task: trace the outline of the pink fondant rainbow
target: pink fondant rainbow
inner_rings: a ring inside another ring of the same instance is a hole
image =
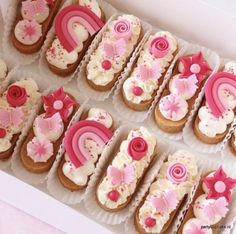
[[[66,152],[74,166],[79,167],[83,165],[90,159],[90,155],[89,150],[85,147],[86,141],[87,139],[95,141],[100,147],[103,147],[111,138],[113,134],[110,130],[100,123],[95,121],[88,120],[84,120],[76,123],[70,128],[65,137],[64,145],[65,145]]]
[[[206,101],[208,104],[214,116],[218,118],[219,117],[228,109],[227,105],[221,97],[220,95],[220,91],[223,90],[228,90],[236,99],[236,76],[230,73],[224,72],[218,72],[214,74],[207,80],[205,87],[205,93]]]
[[[82,25],[87,29],[91,36],[98,32],[104,25],[104,22],[94,13],[86,7],[81,6],[77,5],[72,5],[62,9],[57,16],[55,22],[55,28],[56,34],[63,47],[69,52],[70,52],[77,48],[80,44],[81,43],[78,37],[75,33],[73,29],[73,24],[78,23]]]

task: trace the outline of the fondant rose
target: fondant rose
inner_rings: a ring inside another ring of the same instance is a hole
[[[13,107],[21,106],[26,102],[27,98],[27,94],[25,88],[15,85],[13,85],[8,88],[6,97],[9,104]]]
[[[114,24],[113,31],[115,35],[115,36],[117,39],[124,38],[125,40],[129,40],[132,34],[131,29],[130,23],[126,20],[120,20],[118,21]]]
[[[187,175],[187,170],[184,164],[180,163],[177,163],[170,165],[167,170],[167,178],[174,183],[178,184],[182,182],[186,181]]]
[[[148,149],[148,145],[146,141],[141,137],[134,137],[130,142],[128,146],[128,152],[129,154],[133,159],[138,161],[142,159],[146,154]]]
[[[169,44],[168,40],[164,37],[158,37],[154,39],[153,39],[150,46],[150,50],[149,50],[151,54],[155,56],[157,58],[161,58],[163,57],[168,53],[169,49]]]

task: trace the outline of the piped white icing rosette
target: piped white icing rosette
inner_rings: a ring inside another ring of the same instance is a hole
[[[135,219],[136,227],[139,232],[146,233],[162,233],[166,231],[169,226],[166,226],[169,220],[174,218],[175,212],[177,212],[178,207],[182,204],[184,198],[191,190],[197,177],[198,172],[198,168],[196,163],[192,155],[185,151],[180,150],[173,154],[168,157],[168,161],[163,164],[157,177],[155,181],[152,183],[147,196],[146,196],[144,201],[141,205],[137,210],[134,219]]]

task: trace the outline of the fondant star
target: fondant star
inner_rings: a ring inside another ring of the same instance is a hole
[[[216,200],[221,197],[225,197],[228,202],[230,202],[232,190],[236,184],[236,179],[233,179],[229,177],[228,178],[226,174],[224,171],[221,166],[214,174],[212,178],[212,176],[206,177],[203,180],[203,181],[207,187],[208,187],[209,191],[207,195],[207,199],[214,199]]]
[[[191,56],[182,57],[180,60],[182,63],[184,67],[183,66],[183,71],[181,75],[181,77],[183,77],[185,78],[195,74],[198,80],[198,84],[199,84],[203,81],[205,77],[204,77],[208,72],[212,70],[206,61],[205,61],[201,51],[198,54]]]

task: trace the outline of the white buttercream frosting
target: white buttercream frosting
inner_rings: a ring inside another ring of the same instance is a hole
[[[97,198],[100,203],[106,207],[111,209],[115,209],[121,205],[127,202],[127,199],[132,196],[136,189],[138,181],[141,179],[145,170],[149,165],[153,156],[156,144],[156,140],[155,136],[150,133],[146,128],[140,127],[139,129],[130,131],[130,132],[126,140],[121,143],[119,151],[111,162],[110,166],[114,167],[120,170],[124,170],[127,165],[132,165],[134,169],[134,175],[133,180],[128,183],[113,184],[110,177],[106,173],[106,175],[102,180],[97,189]],[[128,150],[128,146],[131,140],[136,137],[142,137],[146,142],[148,146],[147,152],[144,157],[139,160],[135,160],[129,155]],[[113,190],[116,190],[120,194],[117,201],[113,201],[108,198],[108,193]]]
[[[128,101],[138,104],[144,101],[151,100],[153,93],[157,90],[158,86],[158,80],[166,70],[170,63],[173,58],[173,55],[177,48],[177,42],[175,38],[168,32],[164,31],[160,31],[149,37],[148,41],[145,44],[141,52],[137,62],[137,66],[136,66],[128,79],[124,82],[123,87],[123,91],[125,96]],[[164,37],[168,40],[169,44],[169,49],[167,54],[161,58],[156,58],[152,53],[151,55],[150,50],[151,42],[158,37]],[[141,80],[138,66],[143,65],[150,69],[157,63],[160,65],[160,69],[159,73],[155,79],[149,79],[145,81]],[[143,91],[142,95],[137,96],[132,91],[135,86],[141,87]]]
[[[169,207],[167,211],[162,214],[157,212],[151,201],[153,197],[161,197],[166,191],[171,190],[175,192],[178,203],[183,199],[185,195],[189,193],[191,189],[194,184],[198,171],[196,163],[193,156],[189,152],[180,150],[173,154],[168,156],[168,161],[163,164],[158,175],[156,180],[152,184],[150,188],[147,196],[145,199],[144,203],[138,211],[139,221],[144,230],[148,233],[160,233],[164,226],[170,218],[170,216],[174,209]],[[176,163],[180,163],[184,165],[186,169],[187,173],[186,179],[179,183],[174,183],[167,178],[168,167]],[[155,220],[156,224],[152,227],[146,227],[145,220],[149,217]]]
[[[140,20],[136,17],[132,15],[123,15],[118,17],[118,19],[111,22],[108,26],[107,31],[103,35],[102,40],[97,49],[93,53],[90,58],[90,60],[87,66],[87,79],[91,80],[95,85],[100,85],[105,86],[114,79],[115,74],[118,74],[122,70],[126,63],[126,61],[130,56],[135,48],[140,36],[141,30],[141,24]],[[111,63],[111,68],[108,70],[103,69],[102,65],[101,65],[104,60],[106,60],[103,46],[105,42],[106,43],[114,46],[118,41],[113,31],[114,24],[120,20],[124,20],[128,21],[131,25],[131,30],[132,34],[130,39],[125,42],[124,49],[124,53],[121,55],[117,55],[113,58],[109,59]]]

